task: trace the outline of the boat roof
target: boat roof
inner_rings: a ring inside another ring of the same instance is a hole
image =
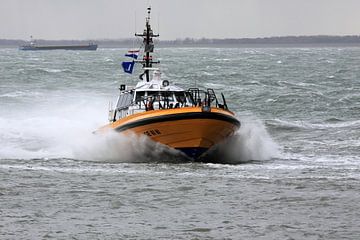
[[[168,82],[167,80],[161,81],[163,80],[152,80],[148,82],[146,82],[145,80],[143,81],[138,82],[135,88],[135,91],[139,92],[140,91],[184,91],[184,89],[178,86],[174,85],[167,85],[166,81]]]
[[[161,73],[159,69],[150,69],[153,70],[153,76],[152,80],[147,82],[146,80],[139,81],[135,87],[135,91],[184,91],[184,89],[180,87],[170,83],[168,80],[162,80],[161,77]]]

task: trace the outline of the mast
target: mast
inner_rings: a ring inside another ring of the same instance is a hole
[[[153,34],[150,23],[150,19],[151,7],[148,7],[147,10],[148,15],[146,18],[146,23],[145,28],[142,34],[137,34],[136,32],[134,36],[143,37],[144,48],[144,52],[145,54],[143,58],[143,60],[137,61],[143,64],[143,68],[145,68],[144,73],[140,75],[140,79],[145,73],[146,81],[149,82],[150,80],[149,68],[151,68],[153,63],[154,64],[159,63],[159,61],[153,61],[152,58],[151,54],[154,50],[153,36],[154,37],[159,37],[159,34]]]

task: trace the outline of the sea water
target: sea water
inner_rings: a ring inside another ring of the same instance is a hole
[[[222,145],[216,153],[217,164],[193,163],[185,161],[174,151],[152,142],[145,137],[126,137],[116,134],[98,136],[91,133],[106,122],[110,101],[114,104],[120,84],[135,85],[141,68],[137,66],[135,75],[124,74],[120,67],[127,49],[100,49],[94,52],[58,51],[19,51],[15,49],[0,49],[0,239],[360,239],[360,48],[215,48],[160,48],[157,57],[161,60],[162,77],[185,88],[193,87],[212,88],[225,94],[229,106],[243,125],[230,142]]]

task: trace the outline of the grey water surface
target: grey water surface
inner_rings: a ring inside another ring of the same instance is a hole
[[[162,48],[158,50],[163,77],[186,88],[195,86],[214,89],[225,94],[229,106],[243,125],[232,142],[222,148],[222,154],[216,155],[221,164],[183,162],[180,155],[147,139],[114,135],[104,137],[94,136],[92,132],[106,123],[109,101],[114,103],[120,82],[135,86],[140,69],[132,76],[122,72],[120,64],[127,49],[100,49],[95,52],[55,51],[23,52],[16,49],[0,49],[0,239],[360,239],[360,48]]]

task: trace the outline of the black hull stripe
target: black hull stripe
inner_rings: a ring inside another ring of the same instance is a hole
[[[238,127],[240,127],[240,123],[236,118],[223,114],[216,113],[210,112],[190,112],[192,113],[188,113],[172,114],[159,116],[151,117],[139,120],[122,125],[114,129],[119,132],[120,132],[133,128],[150,124],[169,121],[185,120],[192,119],[208,119],[225,121],[237,126]]]

